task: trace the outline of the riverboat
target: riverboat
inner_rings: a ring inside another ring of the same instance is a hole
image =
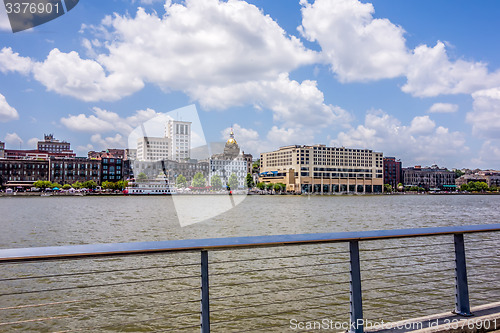
[[[161,177],[158,177],[155,179],[137,182],[129,182],[129,186],[126,187],[123,193],[127,195],[169,195],[176,194],[176,189],[168,183],[168,181],[165,176]]]

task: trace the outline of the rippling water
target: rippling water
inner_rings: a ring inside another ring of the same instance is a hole
[[[239,205],[220,215],[197,224],[181,227],[171,197],[0,197],[0,248],[24,247],[261,235],[369,230],[498,223],[500,196],[477,195],[463,196],[401,195],[379,196],[249,196]],[[172,330],[199,331],[199,253],[173,254],[2,265],[0,272],[0,317],[8,330],[51,332],[84,328],[89,331],[113,331],[142,332]],[[214,332],[239,331],[290,331],[290,319],[307,320],[327,318],[342,322],[348,319],[349,284],[347,243],[210,252],[212,328]],[[376,320],[395,320],[431,313],[452,310],[454,303],[453,236],[361,242],[361,256],[365,318]],[[498,286],[500,272],[498,234],[466,235],[472,306],[494,301],[500,298]],[[192,210],[204,206],[205,196],[193,197]],[[11,276],[24,277],[20,280],[10,280]]]
[[[92,197],[0,197],[1,226],[0,248],[143,241],[240,236],[305,233],[367,230],[498,223],[499,217],[500,196],[474,195],[464,196],[394,195],[385,196],[249,196],[235,208],[211,219],[190,226],[180,227],[171,197],[130,197],[120,196]],[[197,209],[197,199],[193,197],[193,209]]]

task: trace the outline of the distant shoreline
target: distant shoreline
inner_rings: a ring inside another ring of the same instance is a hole
[[[452,192],[446,193],[434,192],[436,193],[429,192],[425,193],[409,192],[402,193],[398,192],[396,193],[362,193],[324,194],[316,193],[306,194],[308,193],[300,194],[284,193],[282,194],[278,193],[274,194],[258,193],[250,193],[246,195],[255,196],[310,196],[328,196],[332,197],[339,196],[367,196],[382,195],[386,196],[397,195],[469,195],[500,195],[500,192],[483,192],[461,193],[456,193]],[[45,196],[68,197],[91,196],[95,197],[102,196],[121,196],[142,197],[171,196],[171,194],[147,194],[135,195],[119,193],[87,193],[83,194],[78,192],[74,193],[64,192],[60,193],[36,192],[16,192],[14,193],[0,193],[0,197],[42,197],[42,194],[50,194]],[[178,193],[172,195],[190,196],[203,195],[229,195],[226,193]],[[237,196],[242,194],[233,194]]]

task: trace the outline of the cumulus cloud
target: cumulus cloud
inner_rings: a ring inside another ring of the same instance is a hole
[[[464,134],[459,132],[450,132],[449,129],[442,126],[438,126],[427,116],[415,117],[409,126],[401,124],[399,120],[382,111],[370,111],[366,115],[364,124],[351,129],[346,132],[340,132],[335,140],[332,140],[331,144],[339,146],[358,147],[368,148],[383,152],[390,155],[395,155],[401,158],[407,165],[413,163],[427,163],[430,161],[442,164],[446,160],[456,157],[460,153],[468,151]]]
[[[102,149],[102,148],[109,147],[113,147],[117,148],[119,147],[123,148],[126,147],[126,142],[125,138],[121,135],[117,133],[115,136],[104,137],[104,138],[99,134],[95,134],[91,136],[91,142],[97,145]]]
[[[24,143],[24,142],[18,134],[14,132],[15,133],[7,133],[5,137],[4,138],[5,143],[6,143],[10,145],[16,149],[18,149],[20,144]]]
[[[482,145],[477,158],[473,159],[471,162],[471,167],[475,168],[479,167],[485,169],[498,169],[498,165],[500,164],[500,140],[486,140]]]
[[[141,79],[128,74],[127,72],[115,72],[108,75],[103,67],[97,62],[93,60],[80,58],[79,54],[74,51],[67,53],[62,52],[55,48],[49,54],[44,62],[35,64],[33,69],[34,77],[44,85],[49,91],[53,91],[62,95],[68,95],[84,101],[94,101],[101,100],[110,101],[117,100],[123,97],[131,94],[143,88],[144,84]]]
[[[473,100],[473,111],[467,113],[466,121],[472,125],[472,130],[473,134],[487,139],[500,139],[500,88],[493,88],[485,90],[479,91],[472,94]]]
[[[429,108],[428,112],[431,113],[453,113],[457,111],[458,109],[458,105],[449,103],[435,103]]]
[[[302,24],[299,29],[303,36],[310,41],[316,41],[321,47],[324,60],[331,65],[331,69],[337,76],[341,82],[377,80],[387,78],[393,78],[404,74],[409,61],[409,52],[405,45],[404,30],[386,19],[377,19],[373,18],[374,10],[373,4],[363,3],[357,0],[316,0],[312,4],[305,0],[301,0],[302,10]]]
[[[420,45],[414,49],[407,75],[407,82],[402,88],[403,91],[419,97],[428,97],[437,96],[443,94],[466,94],[475,92],[475,91],[500,85],[500,70],[493,73],[488,72],[487,64],[480,62],[471,62],[460,59],[454,62],[450,61],[446,51],[445,44],[439,41],[433,48],[426,45]]]
[[[201,87],[192,94],[197,97],[205,108],[225,108],[231,105],[239,105],[252,104],[258,109],[270,109],[273,113],[273,120],[286,126],[294,127],[313,126],[322,128],[333,125],[343,125],[352,121],[352,115],[338,106],[328,105],[324,103],[324,95],[317,87],[316,81],[305,80],[301,83],[289,79],[288,74],[283,73],[278,76],[277,80],[267,81],[249,82],[222,87]]]
[[[18,119],[19,117],[17,110],[13,107],[9,105],[4,95],[0,94],[0,122],[7,122],[9,121]]]
[[[10,72],[17,72],[25,75],[29,74],[32,69],[34,63],[33,60],[28,57],[23,57],[18,54],[20,53],[14,53],[10,47],[4,47],[0,52],[0,70],[3,74]]]
[[[134,115],[124,118],[120,117],[117,113],[106,110],[97,107],[93,107],[94,114],[88,115],[85,114],[71,115],[60,120],[63,125],[72,130],[77,131],[93,133],[100,132],[118,132],[124,135],[128,135],[133,129],[135,127],[148,120],[153,118],[159,114],[153,109],[140,110],[136,111]]]
[[[40,140],[39,138],[34,137],[32,138],[27,141],[28,147],[28,149],[36,149],[37,147],[37,145]]]

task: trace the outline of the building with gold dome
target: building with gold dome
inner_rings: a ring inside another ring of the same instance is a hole
[[[212,155],[209,161],[209,183],[212,184],[212,177],[216,175],[220,177],[223,187],[227,184],[232,174],[235,174],[238,180],[238,188],[245,188],[245,181],[248,169],[247,164],[247,160],[240,151],[239,146],[235,138],[233,129],[232,128],[229,137],[225,144],[223,153]]]

